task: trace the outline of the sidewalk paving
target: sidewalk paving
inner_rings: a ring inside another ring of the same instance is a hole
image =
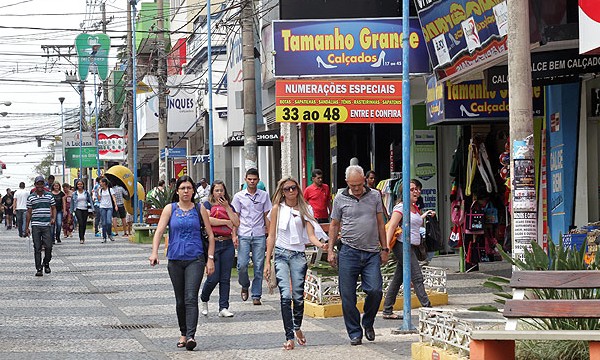
[[[373,359],[410,359],[410,343],[418,341],[418,335],[392,335],[390,331],[402,325],[401,321],[383,320],[379,315],[375,323],[376,341],[364,341],[362,346],[350,346],[342,318],[315,319],[305,316],[303,326],[309,345],[290,351],[281,350],[285,339],[279,308],[279,294],[269,295],[265,286],[262,306],[254,306],[250,301],[242,302],[239,295],[241,289],[236,279],[232,279],[230,310],[236,314],[233,318],[218,318],[218,288],[212,293],[208,317],[200,316],[197,334],[198,348],[192,352],[175,347],[179,334],[175,312],[175,301],[166,267],[167,260],[161,257],[161,264],[153,268],[149,266],[150,245],[129,243],[124,237],[117,237],[115,242],[102,243],[89,231],[84,246],[75,238],[66,239],[53,247],[52,273],[36,278],[31,240],[19,238],[16,230],[1,229],[0,237],[0,359],[184,359],[208,356],[229,359],[335,359],[350,358]],[[458,256],[435,257],[431,265],[448,268],[449,307],[463,309],[478,304],[492,304],[492,292],[479,286],[488,277],[485,273],[511,273],[507,263],[482,264],[480,273],[458,274]],[[413,326],[418,319],[413,309]]]

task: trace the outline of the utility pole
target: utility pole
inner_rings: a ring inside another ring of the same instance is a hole
[[[107,30],[106,26],[107,24],[106,15],[105,2],[102,2],[100,6],[101,11],[102,15],[102,33],[106,34]],[[104,101],[100,104],[104,103],[108,104],[109,97],[108,90],[109,92],[108,81],[104,80],[102,84],[102,92],[104,95]],[[102,124],[100,125],[110,127],[114,124],[109,122],[110,123]],[[107,107],[103,108],[103,112],[107,111]],[[111,119],[110,116],[106,116],[105,119]],[[127,25],[130,26],[129,20]],[[97,122],[100,120],[98,119],[95,121]],[[128,1],[128,7],[130,6]],[[129,37],[129,32],[128,35]]]
[[[168,159],[167,154],[167,108],[166,83],[167,79],[166,66],[164,31],[164,9],[163,0],[157,0],[157,28],[158,34],[157,39],[158,61],[158,98],[159,102],[158,117],[158,132],[159,170],[159,178],[168,183],[167,174]],[[160,151],[165,148],[165,154],[164,159],[160,159]]]
[[[134,130],[133,121],[133,100],[132,91],[126,91],[126,110],[128,126],[127,127],[127,164],[131,171],[137,166],[134,162],[134,138],[133,134]],[[127,55],[127,66],[126,74],[128,83],[133,81],[132,42],[132,24],[131,20],[132,14],[131,15],[132,10],[130,1],[127,1],[127,45],[126,49]]]
[[[244,115],[244,161],[244,169],[257,168],[257,141],[256,134],[257,130],[256,111],[255,76],[254,39],[253,4],[253,0],[245,0],[242,5],[241,14],[242,48],[243,97]]]
[[[522,190],[532,198],[529,203],[537,205],[534,187],[519,180],[525,176],[525,169],[529,169],[528,176],[533,176],[534,162],[533,139],[530,143],[527,140],[533,132],[532,85],[529,33],[529,10],[527,1],[514,1],[507,1],[508,23],[508,66],[509,88],[509,113],[511,168],[510,176],[511,182],[511,204],[515,204],[515,190]],[[529,248],[531,241],[535,241],[537,236],[528,237],[528,234],[537,234],[537,209],[522,210],[513,205],[511,225],[512,252],[513,257],[523,259],[524,249]],[[517,157],[514,150],[515,146],[519,147],[521,155]],[[519,237],[514,236],[518,233]]]
[[[85,95],[84,88],[85,90],[85,85],[84,81],[79,81],[80,104],[80,111],[79,134],[79,174],[78,179],[83,179],[83,163],[82,156],[83,158],[82,149],[82,139],[83,125],[85,121]]]

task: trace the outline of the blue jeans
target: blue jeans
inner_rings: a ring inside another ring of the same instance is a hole
[[[342,308],[345,325],[350,339],[358,338],[362,338],[363,331],[361,327],[360,311],[356,308],[357,298],[356,292],[358,277],[360,274],[362,281],[362,289],[366,295],[364,306],[364,314],[362,320],[362,326],[366,329],[373,327],[374,321],[382,299],[382,279],[380,267],[381,261],[379,252],[368,252],[356,249],[346,245],[342,245],[338,255],[339,283],[339,287],[342,303]]]
[[[51,260],[52,256],[52,249],[53,241],[51,237],[51,226],[31,226],[31,234],[33,241],[35,266],[37,270],[41,270],[44,265],[48,265]],[[42,262],[41,252],[42,250],[42,245],[44,245],[45,249],[44,257]]]
[[[197,326],[199,313],[198,306],[198,295],[205,265],[204,257],[200,255],[200,258],[193,260],[169,260],[167,267],[174,291],[176,300],[176,310],[181,336],[186,336],[187,339],[194,338]]]
[[[248,268],[250,257],[250,252],[252,252],[252,260],[254,267],[254,276],[251,289],[251,297],[254,299],[260,299],[262,295],[262,287],[264,263],[266,247],[266,236],[247,237],[239,236],[238,257],[237,267],[239,275],[239,283],[244,290],[250,288],[250,282],[248,274]]]
[[[211,294],[218,283],[219,285],[219,311],[223,309],[229,309],[229,303],[230,281],[235,254],[233,242],[230,238],[229,240],[215,241],[215,248],[214,261],[215,269],[214,273],[207,277],[202,289],[201,296],[201,301],[208,302]]]
[[[113,208],[100,208],[100,215],[102,227],[102,236],[104,240],[106,240],[108,236],[112,236],[112,216]]]
[[[55,225],[51,227],[51,239],[54,241],[60,241],[60,236],[62,229],[62,224],[63,214],[62,210],[56,212],[56,216]]]
[[[25,209],[17,209],[16,211],[17,229],[18,227],[19,236],[22,237],[25,235],[26,218],[26,214],[27,210]],[[61,220],[62,222],[62,217]]]
[[[277,283],[280,293],[280,297],[282,317],[286,336],[286,340],[293,340],[295,336],[294,331],[300,330],[302,324],[304,309],[304,286],[307,268],[306,256],[304,252],[294,251],[281,248],[275,246],[274,257],[274,261]]]

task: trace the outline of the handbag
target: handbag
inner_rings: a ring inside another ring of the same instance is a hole
[[[498,212],[497,207],[496,209],[490,200],[486,205],[483,209],[483,210],[485,214],[485,223],[488,224],[498,224],[499,221],[498,216]]]
[[[397,226],[392,237],[392,238],[388,244],[388,248],[391,249],[395,246],[395,244],[401,235],[402,234],[402,230],[400,226]],[[385,227],[386,233],[389,226],[389,222],[385,224]]]
[[[209,240],[207,231],[206,230],[204,223],[202,220],[201,213],[201,207],[198,206],[198,204],[195,204],[198,216],[201,229],[200,231],[203,248],[203,252],[205,263],[207,263],[208,259]]]
[[[466,216],[466,220],[465,233],[469,234],[473,234],[477,235],[484,234],[484,224],[485,214],[478,202],[474,201],[471,206]]]
[[[411,245],[416,255],[418,261],[425,261],[427,258],[427,249],[425,241],[424,237],[423,239],[422,237],[420,245]]]
[[[462,230],[460,225],[454,225],[452,228],[449,238],[448,243],[449,247],[455,249],[453,248],[458,248],[463,246],[462,235]]]

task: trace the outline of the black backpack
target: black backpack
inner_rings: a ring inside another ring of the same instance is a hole
[[[426,231],[425,240],[428,251],[438,251],[443,249],[443,241],[439,224],[439,222],[436,215],[427,215],[425,219],[425,227]]]

